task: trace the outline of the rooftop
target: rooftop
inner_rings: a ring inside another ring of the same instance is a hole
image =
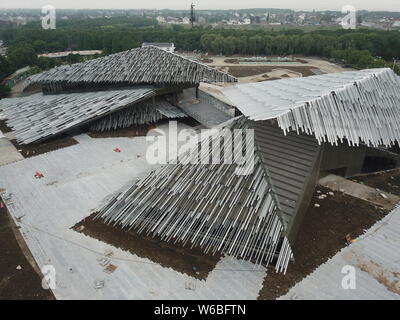
[[[391,145],[400,137],[399,116],[400,94],[398,89],[400,85],[400,78],[390,69],[368,69],[360,71],[353,71],[313,76],[302,78],[296,78],[247,84],[241,84],[225,88],[223,92],[245,116],[254,121],[277,119],[280,128],[286,132],[293,131],[301,131],[315,136],[319,142],[328,142],[336,144],[346,138],[351,145],[359,145],[360,141],[375,146],[380,144]]]
[[[50,70],[31,77],[31,82],[48,83],[61,83],[65,82],[72,83],[101,83],[108,82],[112,83],[143,84],[179,84],[186,83],[197,84],[201,82],[235,82],[236,78],[226,73],[221,72],[204,64],[198,63],[173,53],[167,52],[155,46],[147,46],[149,47],[138,48],[75,64],[56,67]]]

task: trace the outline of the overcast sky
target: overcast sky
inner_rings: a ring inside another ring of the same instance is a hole
[[[358,10],[364,9],[371,10],[400,11],[400,0],[303,0],[281,0],[277,1],[261,0],[200,0],[194,1],[197,9],[228,9],[251,8],[288,8],[296,10],[333,10],[340,11],[344,5],[352,5]],[[136,9],[140,8],[175,9],[184,9],[189,8],[191,0],[103,0],[1,0],[0,8],[40,8],[45,5],[52,5],[56,8],[75,8],[80,9],[84,8],[109,9]]]

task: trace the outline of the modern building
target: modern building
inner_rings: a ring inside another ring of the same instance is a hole
[[[226,73],[220,72],[215,69],[153,46],[148,46],[122,52],[76,64],[60,66],[39,74],[30,77],[25,87],[34,86],[40,86],[43,92],[15,99],[4,99],[0,101],[0,109],[7,120],[7,125],[13,129],[18,143],[23,144],[36,143],[53,137],[77,128],[89,126],[95,130],[104,131],[135,125],[154,123],[161,119],[185,117],[187,115],[173,105],[177,94],[186,88],[198,88],[200,82],[233,82],[237,79]]]
[[[191,247],[208,254],[223,253],[233,257],[264,265],[274,265],[277,271],[285,272],[290,261],[294,258],[292,249],[319,177],[326,172],[349,176],[361,172],[368,157],[379,157],[389,159],[394,167],[399,166],[399,156],[389,151],[400,139],[400,78],[390,69],[374,69],[228,86],[220,89],[226,98],[218,104],[209,97],[193,95],[200,82],[236,82],[235,77],[150,45],[77,64],[58,67],[30,78],[30,83],[41,84],[43,93],[21,98],[0,100],[1,116],[13,130],[18,142],[24,144],[41,141],[83,126],[90,126],[99,131],[189,116],[206,126],[214,128],[192,142],[191,147],[179,162],[173,161],[126,185],[115,194],[110,194],[98,212],[97,217],[116,228],[130,229],[181,246]],[[229,152],[229,145],[234,149],[241,145],[243,149],[238,153]],[[251,161],[240,162],[244,152]],[[220,150],[222,140],[228,149]],[[226,107],[226,99],[234,109]],[[216,156],[218,161],[209,163]]]
[[[162,43],[154,42],[148,43],[146,42],[142,44],[142,47],[153,46],[157,47],[165,51],[172,53],[174,53],[175,49],[174,43]]]
[[[373,69],[368,70],[239,85],[225,88],[223,92],[237,109],[237,116],[221,125],[221,129],[241,132],[254,131],[254,146],[246,145],[246,149],[253,155],[254,165],[251,170],[237,174],[241,167],[236,163],[206,163],[192,160],[198,156],[197,150],[181,163],[170,163],[117,193],[97,215],[106,222],[126,229],[143,230],[161,239],[202,249],[207,253],[224,252],[234,257],[264,264],[273,263],[277,271],[285,272],[289,262],[293,258],[292,249],[296,242],[296,236],[320,175],[327,172],[350,176],[361,172],[367,155],[393,159],[393,167],[399,164],[400,156],[387,150],[400,138],[399,114],[400,100],[400,78],[390,69]],[[203,159],[219,153],[220,134],[211,135],[211,147],[204,148],[201,140],[196,148]],[[234,133],[232,140],[237,141]]]

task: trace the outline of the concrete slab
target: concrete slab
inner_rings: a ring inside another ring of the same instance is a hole
[[[374,204],[382,207],[386,209],[391,209],[400,201],[400,197],[386,192],[380,191],[374,188],[364,185],[355,182],[336,175],[328,175],[328,176],[321,178],[318,183],[321,185],[329,188],[336,191],[340,191],[351,196],[370,202]]]
[[[207,127],[212,128],[217,126],[222,123],[227,121],[233,117],[233,116],[221,111],[207,101],[203,101],[200,99],[196,99],[194,90],[185,90],[181,96],[178,105],[185,113]]]
[[[339,300],[400,300],[400,207],[396,207],[392,212],[376,224],[349,246],[342,250],[326,263],[317,268],[314,272],[294,286],[287,294],[279,298],[283,300],[296,299],[303,299],[318,300],[322,299]]]
[[[17,150],[14,146],[4,134],[0,131],[0,166],[15,162],[21,160],[25,159],[24,158]]]
[[[56,271],[56,287],[53,291],[56,299],[256,299],[266,273],[265,269],[256,269],[255,265],[226,257],[221,260],[205,281],[201,281],[127,252],[69,229],[75,224],[92,213],[102,205],[108,196],[136,178],[144,175],[150,170],[155,168],[145,160],[146,142],[144,137],[93,139],[85,135],[76,137],[79,144],[0,167],[0,187],[12,194],[11,201],[5,201],[39,267],[52,264]],[[112,263],[118,267],[112,274],[106,274],[97,259],[103,256],[107,250],[113,251]],[[94,289],[94,281],[104,281],[104,288]],[[38,180],[33,177],[36,170],[44,174],[44,178]],[[113,151],[117,147],[121,149],[120,154]]]

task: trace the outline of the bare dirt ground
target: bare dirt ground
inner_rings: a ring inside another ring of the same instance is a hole
[[[146,136],[147,132],[151,130],[157,127],[153,125],[144,125],[142,126],[133,126],[126,128],[122,128],[114,130],[101,132],[88,132],[88,135],[92,138],[106,138],[125,137],[129,137]]]
[[[253,64],[250,66],[269,66],[275,68],[286,68],[289,66],[304,66],[304,63],[311,67],[320,69],[325,72],[330,73],[348,71],[352,69],[342,67],[342,66],[332,63],[326,60],[322,59],[307,57],[303,57],[296,63],[286,63],[282,62],[278,64],[274,65],[266,65],[262,62]],[[214,60],[210,63],[208,65],[215,67],[219,67],[238,66],[238,59],[241,57],[209,56],[209,60],[210,59]]]
[[[269,73],[276,71],[283,70],[285,75],[285,72],[293,72],[305,76],[316,75],[311,71],[314,67],[304,66],[285,66],[284,68],[280,68],[275,66],[235,66],[233,67],[229,67],[229,73],[236,77],[246,77]]]
[[[353,181],[364,184],[371,187],[396,195],[400,195],[400,169],[394,169],[392,170],[384,171],[371,174],[357,176],[352,178]]]
[[[184,247],[165,242],[157,238],[153,238],[144,234],[139,234],[133,230],[130,231],[108,225],[103,222],[99,219],[94,219],[96,213],[94,213],[71,228],[74,230],[107,243],[143,258],[147,258],[156,263],[168,268],[169,267],[177,271],[201,280],[206,279],[209,273],[213,270],[220,259],[222,255],[207,255],[197,248]]]
[[[20,247],[13,231],[19,232],[14,223],[9,216],[7,209],[4,207],[0,209],[0,297],[1,300],[49,300],[55,299],[51,291],[43,289],[41,285],[41,278],[28,261]]]
[[[296,77],[304,77],[314,75],[316,74],[312,71],[316,68],[306,66],[288,67],[281,68],[266,66],[237,66],[233,67],[228,67],[228,72],[238,78],[240,83],[250,83],[266,81],[282,79]]]
[[[318,70],[322,73],[332,73],[352,70],[353,69],[346,68],[323,59],[313,58],[307,58],[303,57],[295,59],[295,62],[280,62],[275,64],[256,61],[250,65],[242,64],[239,63],[240,56],[225,57],[223,56],[208,56],[211,61],[208,65],[216,68],[221,71],[230,73],[239,78],[239,82],[244,83],[258,82],[281,79],[292,77],[308,76],[315,75],[314,70]],[[268,75],[268,79],[264,77]]]
[[[3,133],[8,133],[12,131],[11,128],[9,128],[6,124],[5,120],[0,120],[0,131]]]
[[[51,139],[45,141],[40,143],[34,143],[26,145],[18,144],[12,132],[11,128],[9,128],[4,120],[0,120],[0,131],[4,133],[8,138],[12,144],[21,155],[25,158],[36,156],[41,154],[53,151],[70,146],[74,145],[78,143],[72,136],[66,135],[61,135]]]
[[[23,145],[18,144],[15,139],[11,140],[10,141],[18,151],[24,158],[28,158],[49,152],[77,144],[78,143],[73,137],[69,136],[61,136],[56,138],[39,143],[35,143],[31,144]]]
[[[259,299],[275,299],[285,294],[298,282],[311,273],[319,266],[325,262],[348,244],[348,239],[354,239],[364,233],[364,230],[369,228],[378,221],[382,219],[389,211],[381,209],[367,202],[344,194],[336,191],[333,196],[329,195],[323,200],[317,198],[322,194],[326,194],[332,190],[318,186],[317,187],[297,237],[293,252],[295,261],[290,263],[286,274],[280,273],[276,273],[272,266],[265,278],[263,286],[259,294]],[[321,207],[314,207],[317,202]]]

